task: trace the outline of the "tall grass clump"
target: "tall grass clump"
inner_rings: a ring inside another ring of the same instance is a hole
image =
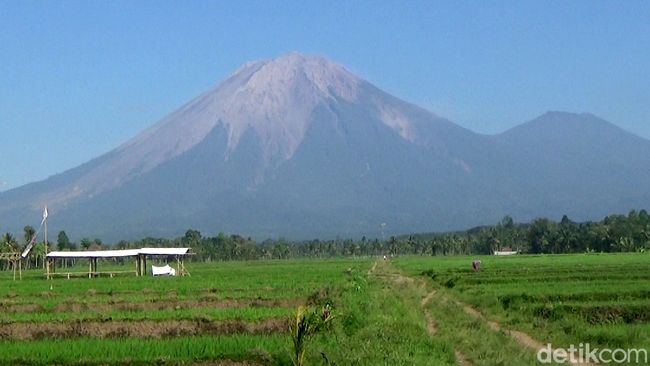
[[[301,366],[305,365],[304,360],[308,345],[313,336],[325,328],[328,323],[333,319],[329,305],[327,305],[320,310],[306,307],[307,306],[299,306],[295,315],[295,320],[291,325],[291,334],[293,345],[293,350],[292,359],[294,366]]]

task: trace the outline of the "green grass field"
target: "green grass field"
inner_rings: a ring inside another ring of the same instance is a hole
[[[577,254],[564,255],[499,257],[489,256],[481,257],[481,269],[475,272],[471,267],[472,257],[455,257],[439,258],[409,257],[397,259],[394,264],[408,275],[423,277],[444,296],[455,299],[479,311],[488,319],[510,330],[524,332],[545,344],[550,342],[555,347],[567,348],[572,345],[589,343],[592,347],[609,348],[633,348],[650,350],[650,254]],[[433,311],[440,307],[431,305]]]
[[[187,265],[192,277],[138,277],[125,275],[114,278],[44,279],[42,271],[32,270],[24,273],[22,281],[13,281],[11,272],[0,272],[0,364],[138,365],[291,365],[292,345],[288,326],[299,305],[306,304],[317,310],[329,303],[335,318],[308,343],[306,365],[537,365],[535,344],[521,333],[542,344],[552,343],[554,347],[567,347],[571,344],[588,343],[599,347],[650,348],[650,254],[574,255],[498,257],[484,256],[479,272],[471,270],[471,257],[402,257],[387,261],[376,258],[202,263]],[[118,264],[102,263],[102,268],[121,269]]]

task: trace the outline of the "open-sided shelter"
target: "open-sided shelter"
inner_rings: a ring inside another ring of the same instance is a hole
[[[47,254],[46,277],[49,279],[55,276],[65,276],[69,278],[76,275],[88,275],[89,278],[98,276],[105,274],[112,277],[116,274],[121,273],[135,273],[136,276],[146,276],[147,272],[147,257],[173,257],[177,263],[176,273],[181,276],[191,275],[184,266],[184,257],[190,254],[190,248],[141,248],[139,249],[109,250],[95,251],[54,251]],[[125,258],[132,257],[136,259],[135,263],[134,270],[118,271],[109,271],[103,272],[98,270],[97,263],[99,259]],[[69,272],[56,273],[56,259],[77,258],[89,260],[89,268],[88,272]]]

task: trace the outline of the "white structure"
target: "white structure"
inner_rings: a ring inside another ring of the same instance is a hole
[[[176,276],[176,270],[170,266],[168,265],[167,265],[160,267],[152,265],[152,275],[155,276],[167,275],[172,276]]]
[[[183,258],[190,254],[190,248],[141,248],[139,249],[111,250],[89,251],[54,251],[46,254],[47,263],[46,270],[46,275],[48,279],[55,275],[63,275],[69,278],[74,275],[88,275],[89,278],[105,274],[112,275],[122,272],[126,273],[135,272],[136,276],[146,276],[147,257],[172,257],[176,259],[177,265],[177,270],[168,265],[161,267],[152,266],[152,273],[155,275],[170,275],[174,276],[178,273],[181,276],[189,276],[189,273],[185,267]],[[98,259],[117,258],[123,258],[125,257],[132,257],[136,258],[135,265],[135,271],[114,271],[102,272],[98,271],[97,266]],[[88,272],[74,272],[55,273],[56,268],[55,263],[57,259],[62,259],[65,258],[85,258],[89,259],[89,268]]]
[[[518,254],[518,251],[514,251],[510,250],[508,251],[494,251],[494,255],[497,256],[505,256],[514,255]]]

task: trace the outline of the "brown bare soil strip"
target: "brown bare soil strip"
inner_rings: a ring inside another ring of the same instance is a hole
[[[427,331],[429,335],[433,335],[436,333],[437,329],[435,322],[432,315],[430,313],[426,308],[426,307],[435,295],[437,291],[432,291],[426,295],[421,301],[421,305],[423,309],[425,315],[425,319],[427,324]]]
[[[461,352],[457,351],[455,351],[455,355],[456,361],[457,362],[459,366],[473,366],[473,365]]]
[[[65,302],[57,305],[50,310],[44,309],[42,305],[38,304],[20,303],[15,303],[7,301],[0,303],[0,311],[4,313],[27,313],[50,312],[78,312],[91,310],[94,311],[109,311],[113,310],[126,311],[163,310],[175,310],[204,307],[209,308],[261,307],[265,308],[278,307],[295,307],[305,302],[301,299],[229,299],[205,298],[196,300],[180,300],[166,299],[143,301],[133,301],[115,302],[111,301],[103,302]]]
[[[2,302],[0,305],[0,312],[6,313],[9,312],[17,312],[24,313],[39,312],[43,311],[42,306],[38,304],[18,303]]]
[[[126,321],[101,321],[97,320],[87,321],[43,322],[30,322],[0,323],[0,340],[31,340],[47,338],[63,338],[86,337],[104,338],[125,337],[156,338],[184,336],[207,335],[254,334],[274,334],[288,332],[290,319],[284,318],[269,318],[258,321],[251,322],[239,320],[223,320],[215,321],[207,319],[183,320],[166,320],[160,321],[148,320]]]
[[[125,311],[168,310],[175,310],[197,308],[231,308],[254,307],[272,308],[275,307],[295,307],[305,302],[301,299],[206,299],[196,300],[172,300],[162,299],[153,301],[137,302],[104,302],[100,303],[68,302],[56,305],[52,310],[54,312],[76,312],[92,310],[101,312],[114,310]]]
[[[149,288],[144,288],[140,290],[116,290],[104,291],[93,289],[86,290],[86,295],[94,297],[102,296],[111,297],[116,297],[134,295],[157,295],[169,297],[174,297],[179,296],[175,290],[165,291],[156,290]],[[265,286],[263,287],[239,288],[204,288],[193,291],[193,294],[207,295],[221,293],[231,293],[244,292],[248,293],[265,292],[285,292],[291,290],[286,288],[278,288]],[[56,291],[42,291],[40,293],[28,295],[19,295],[16,293],[7,293],[4,298],[9,299],[30,297],[53,298],[58,295]],[[75,280],[59,279],[52,282],[55,290],[56,290],[58,281],[77,281]],[[78,279],[82,281],[87,281],[87,279]]]

